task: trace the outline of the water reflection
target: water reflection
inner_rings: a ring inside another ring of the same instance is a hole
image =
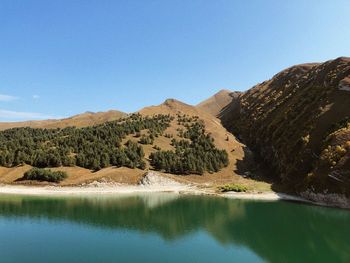
[[[0,217],[9,218],[21,218],[42,219],[53,221],[66,221],[100,228],[133,230],[146,233],[155,233],[166,240],[175,240],[202,231],[209,234],[222,245],[241,245],[248,248],[269,262],[297,262],[301,260],[305,262],[350,262],[350,215],[349,211],[311,206],[284,202],[256,202],[244,200],[231,200],[220,198],[197,196],[181,196],[174,194],[154,194],[125,195],[117,196],[68,197],[44,197],[0,196]]]

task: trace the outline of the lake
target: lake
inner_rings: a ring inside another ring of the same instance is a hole
[[[0,195],[0,262],[85,262],[153,262],[192,262],[350,262],[350,211],[282,201],[275,202],[240,200],[203,196],[189,196],[166,193],[151,193],[132,195],[107,195],[56,197]]]

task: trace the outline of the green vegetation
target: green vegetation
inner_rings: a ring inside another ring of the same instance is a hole
[[[168,115],[157,115],[150,117],[144,117],[139,114],[134,114],[126,118],[91,127],[80,128],[70,127],[62,129],[49,129],[15,128],[0,132],[0,166],[11,167],[26,164],[40,168],[67,166],[77,166],[87,168],[96,171],[111,166],[145,169],[146,167],[143,145],[153,145],[155,138],[163,134],[175,117]],[[210,134],[206,134],[204,124],[196,117],[177,115],[178,123],[184,127],[179,130],[180,140],[172,139],[171,144],[175,147],[175,151],[162,151],[160,147],[154,144],[153,149],[157,150],[150,155],[150,162],[155,170],[178,174],[202,174],[206,171],[215,172],[228,165],[228,156],[226,151],[217,149],[214,144],[214,140]],[[139,141],[130,140],[124,141],[130,134]],[[168,138],[174,137],[167,134]]]
[[[219,187],[219,191],[224,192],[234,191],[235,192],[245,192],[249,189],[246,186],[238,184],[226,184],[224,185]]]
[[[123,166],[133,168],[137,167],[142,169],[146,166],[143,160],[144,155],[142,147],[135,142],[129,141],[122,145],[122,140],[128,135],[138,133],[142,130],[147,130],[152,134],[161,134],[169,125],[173,118],[169,115],[157,115],[150,117],[144,117],[138,114],[134,114],[129,117],[95,126],[91,127],[80,128],[70,127],[62,129],[48,129],[16,128],[7,130],[0,132],[0,166],[11,167],[23,164],[27,164],[40,168],[49,167],[70,166],[76,165],[82,167],[95,170],[110,166]]]
[[[151,135],[142,135],[139,141],[140,144],[146,144],[144,145],[148,144],[152,145],[154,141],[154,137],[153,134],[149,134]]]
[[[62,171],[53,171],[49,169],[33,168],[32,169],[26,172],[25,173],[22,179],[25,180],[35,180],[40,181],[55,182],[57,183],[67,178],[67,173]]]
[[[150,161],[152,166],[157,170],[163,171],[176,174],[202,174],[206,171],[211,172],[216,172],[228,165],[228,156],[226,151],[217,149],[214,144],[214,140],[210,135],[205,133],[205,128],[203,123],[196,118],[194,119],[181,118],[181,123],[188,129],[185,131],[179,130],[179,133],[185,138],[180,140],[172,139],[172,144],[175,148],[175,151],[158,151],[150,155]]]

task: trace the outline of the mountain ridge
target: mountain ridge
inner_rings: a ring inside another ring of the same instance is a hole
[[[175,99],[167,99],[159,105],[141,108],[137,113],[143,116],[155,116],[159,114],[167,114],[174,117],[185,116],[196,116],[204,122],[208,133],[212,135],[215,145],[220,149],[224,149],[230,153],[230,164],[228,168],[212,175],[208,174],[200,177],[190,175],[191,180],[204,183],[208,180],[214,180],[215,175],[224,182],[240,174],[238,167],[249,155],[250,149],[265,164],[270,168],[276,179],[281,180],[283,185],[291,192],[300,194],[311,189],[317,192],[327,192],[343,194],[350,196],[350,78],[350,57],[340,57],[323,63],[305,63],[289,67],[274,75],[271,79],[261,82],[244,92],[221,90],[209,98],[194,106],[187,104]],[[116,111],[94,113],[86,112],[61,120],[53,120],[29,122],[31,127],[51,128],[59,126],[66,127],[78,121],[79,125],[73,126],[81,127],[99,124],[126,116],[126,114]],[[155,140],[165,149],[172,150],[168,137]],[[174,120],[167,131],[172,136],[176,136],[179,127]],[[154,151],[151,146],[145,146],[145,151],[148,155]],[[4,125],[0,122],[0,129],[4,129]],[[247,145],[249,149],[242,142]]]
[[[218,116],[222,108],[223,108],[230,103],[235,95],[239,95],[240,91],[235,94],[236,93],[229,90],[223,89],[216,93],[212,96],[196,105],[196,107],[204,111],[208,112],[214,116]]]
[[[0,130],[4,130],[12,128],[26,127],[39,128],[63,128],[71,126],[80,127],[93,126],[91,125],[101,124],[101,123],[118,119],[127,115],[126,113],[120,111],[114,110],[110,110],[105,112],[93,112],[87,111],[83,113],[74,115],[70,117],[59,119],[35,120],[24,121],[18,122],[0,122]]]
[[[323,63],[307,63],[290,67],[276,74],[270,79],[258,84],[241,94],[237,100],[231,102],[222,109],[219,117],[226,128],[245,142],[262,160],[266,164],[273,169],[275,175],[283,181],[293,191],[302,192],[311,188],[318,192],[326,191],[350,195],[350,125],[349,121],[350,113],[350,57],[340,57]]]

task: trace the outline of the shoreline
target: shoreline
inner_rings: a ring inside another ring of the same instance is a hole
[[[234,192],[218,193],[211,189],[207,189],[199,188],[195,186],[187,185],[161,186],[128,185],[104,183],[100,183],[98,184],[93,184],[77,186],[42,186],[16,185],[0,184],[0,195],[17,195],[40,196],[65,196],[88,195],[111,195],[126,194],[149,193],[177,193],[183,195],[204,195],[215,196],[232,199],[254,200],[269,201],[273,201],[284,200],[308,203],[312,202],[300,197],[274,192],[266,192],[256,193],[252,192],[240,193]]]
[[[200,195],[215,196],[224,198],[246,200],[273,201],[288,201],[327,207],[335,207],[345,209],[350,209],[350,201],[346,198],[335,195],[327,195],[308,193],[303,193],[299,196],[276,192],[271,191],[263,192],[250,191],[246,192],[226,192],[222,193],[215,190],[214,186],[206,186],[199,184],[180,182],[168,177],[152,171],[145,174],[137,184],[124,184],[108,181],[95,181],[78,185],[69,186],[51,185],[35,185],[13,184],[0,184],[0,194],[38,196],[59,196],[108,195],[148,193],[160,193],[164,192],[175,193],[183,195]]]
[[[289,201],[328,207],[335,207],[345,209],[350,209],[350,201],[346,198],[335,195],[334,196],[315,194],[310,193],[299,196],[270,191],[264,192],[226,192],[222,193],[215,191],[215,187],[205,187],[199,184],[179,182],[155,172],[147,172],[137,184],[122,184],[109,181],[94,181],[90,183],[86,183],[79,185],[70,186],[48,185],[0,184],[0,194],[39,196],[66,196],[89,195],[111,195],[126,194],[171,192],[186,195],[203,195],[214,196],[233,199],[269,201]]]
[[[47,185],[43,186],[33,185],[20,185],[0,184],[0,195],[18,195],[50,197],[88,196],[86,195],[95,196],[97,195],[101,196],[116,195],[151,193],[172,193],[182,195],[201,195],[218,197],[230,199],[243,200],[263,201],[267,202],[282,201],[287,201],[325,207],[343,209],[350,209],[350,206],[337,203],[311,200],[299,196],[276,192],[271,191],[265,192],[233,192],[217,193],[214,189],[206,188],[200,188],[196,186],[179,184],[163,186],[157,185],[126,185],[110,183],[102,183],[97,182],[89,184],[76,186],[61,186]]]

